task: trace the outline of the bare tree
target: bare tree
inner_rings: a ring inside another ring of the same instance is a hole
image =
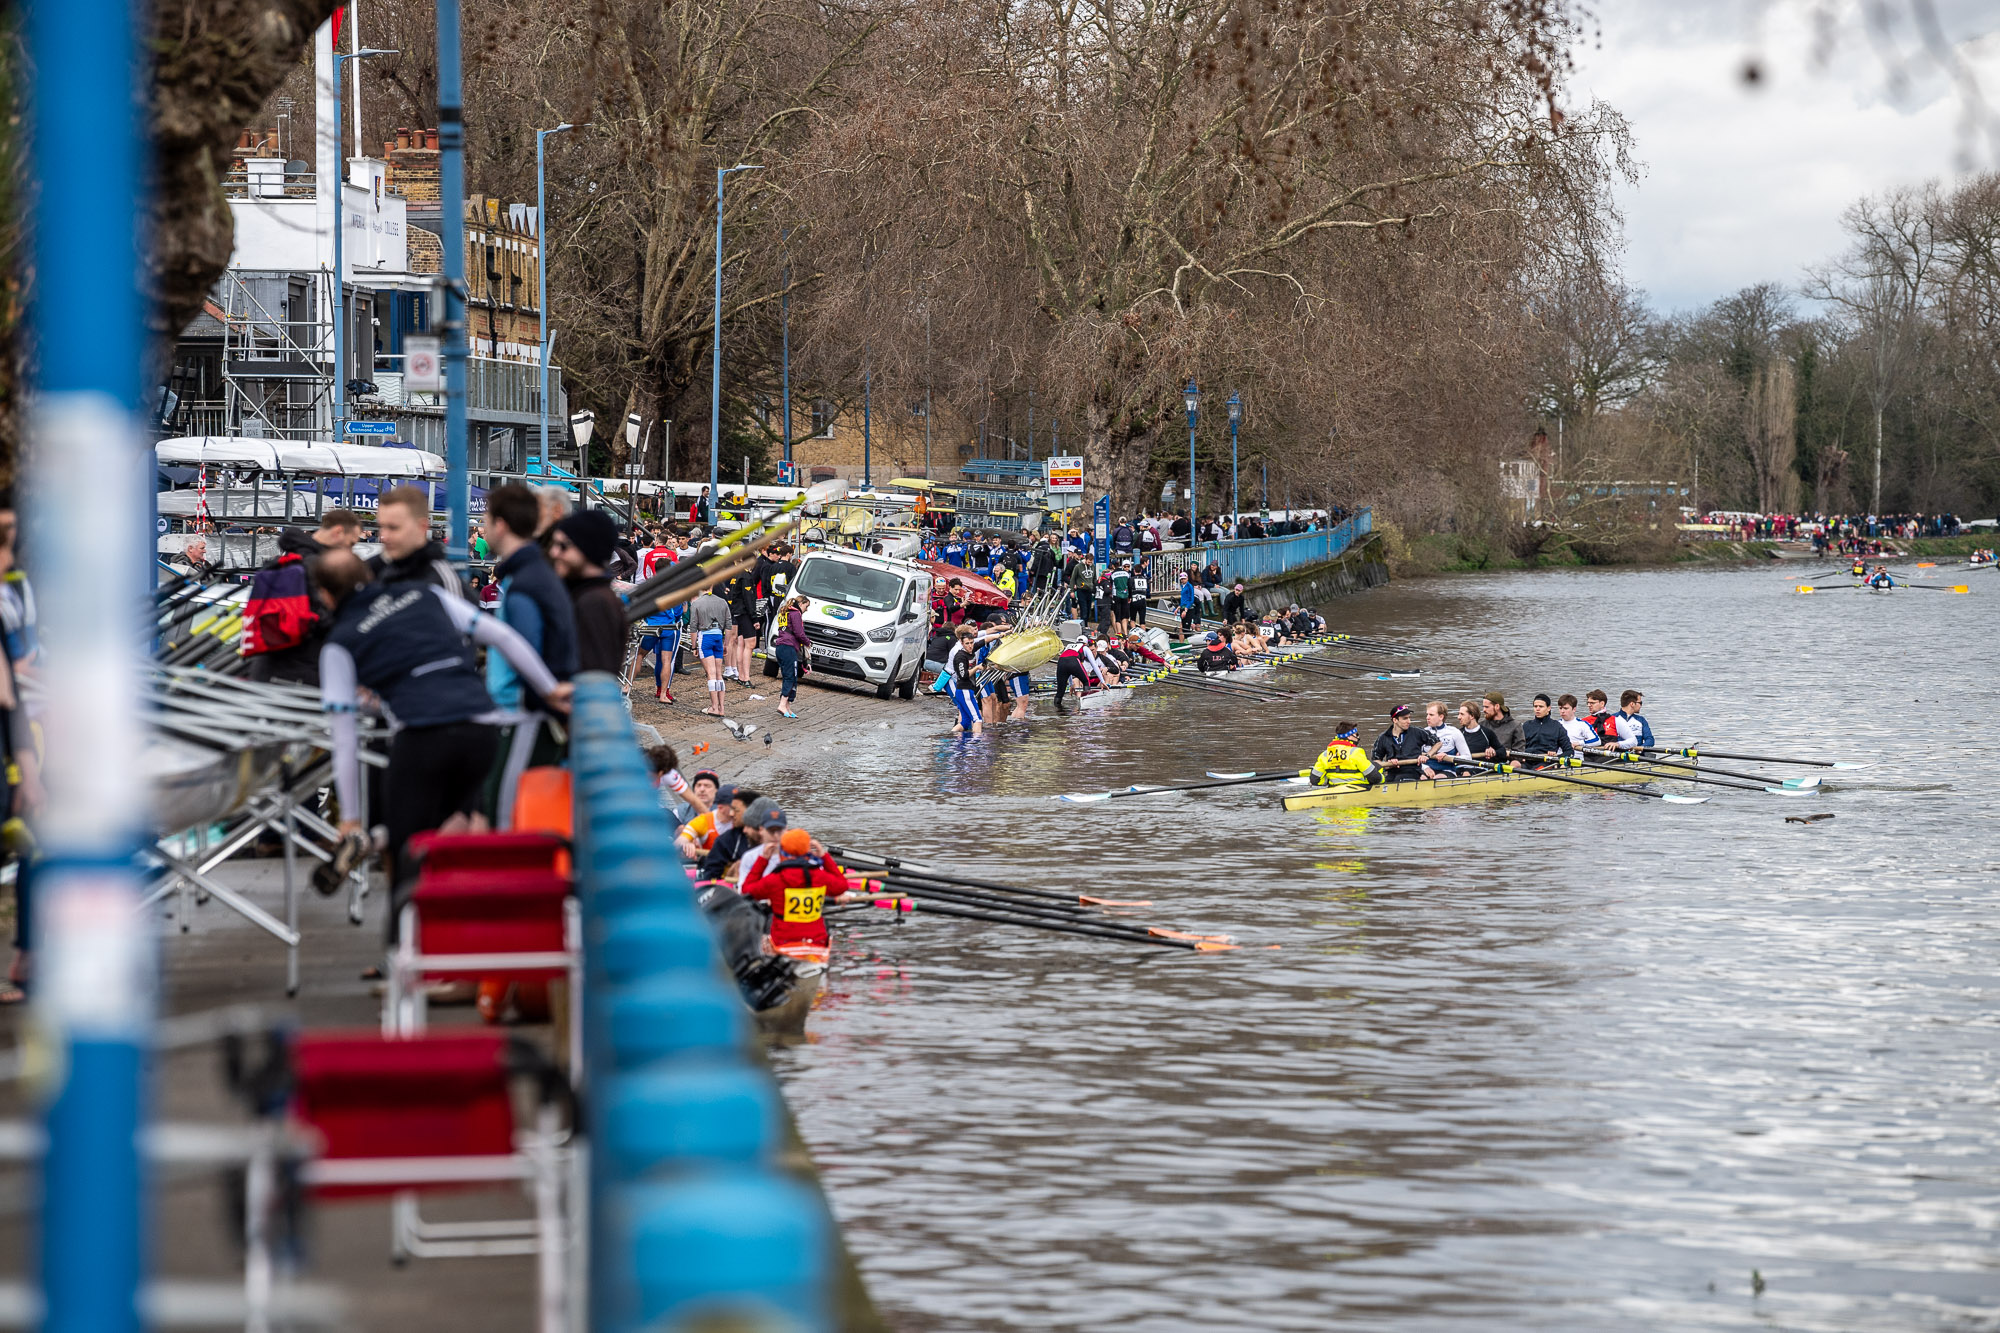
[[[1453,343],[1458,361],[1508,359],[1497,345],[1519,337],[1520,281],[1562,250],[1596,249],[1607,214],[1601,186],[1622,141],[1623,123],[1603,108],[1569,120],[1551,104],[1569,31],[1550,9],[1458,0],[1443,4],[1245,6],[1226,0],[1139,6],[1072,0],[977,8],[938,1],[898,28],[906,58],[887,64],[861,114],[823,138],[813,164],[821,200],[865,198],[874,215],[857,219],[840,265],[825,257],[824,321],[888,325],[882,305],[923,287],[982,332],[999,329],[990,356],[969,336],[953,357],[976,381],[1030,377],[1084,424],[1087,477],[1130,511],[1186,443],[1179,390],[1192,375],[1214,387],[1259,378],[1260,430],[1283,429],[1316,459],[1338,459],[1327,426],[1357,446],[1385,434],[1368,373],[1397,355],[1380,340],[1394,326],[1407,350]],[[867,284],[858,278],[863,248],[872,256]]]
[[[1913,340],[1936,254],[1936,186],[1928,185],[1919,189],[1902,189],[1852,205],[1842,220],[1856,241],[1847,255],[1812,273],[1805,288],[1808,294],[1835,304],[1847,313],[1868,351],[1870,373],[1868,392],[1876,423],[1871,511],[1880,512],[1885,412]]]

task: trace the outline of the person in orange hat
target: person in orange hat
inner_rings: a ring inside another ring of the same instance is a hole
[[[763,871],[749,879],[741,886],[744,896],[764,901],[771,909],[770,943],[779,951],[796,944],[824,948],[829,939],[821,910],[830,894],[836,900],[849,889],[849,882],[824,847],[803,828],[787,828],[780,838],[780,858],[766,862]]]

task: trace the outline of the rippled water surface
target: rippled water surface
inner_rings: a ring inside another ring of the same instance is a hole
[[[1995,901],[2000,575],[1974,574],[1975,594],[1793,595],[1783,571],[1488,575],[1391,586],[1328,608],[1337,628],[1429,645],[1424,679],[1386,683],[1286,675],[1297,697],[1261,707],[1165,687],[1114,709],[1012,725],[978,743],[943,740],[943,707],[822,752],[776,785],[817,832],[1002,879],[1155,900],[1154,920],[1232,932],[1255,949],[1195,957],[938,918],[849,920],[836,935],[837,972],[804,1044],[776,1055],[787,1092],[878,1303],[901,1329],[2000,1329],[2000,1034]],[[1696,807],[1590,792],[1418,810],[1284,813],[1270,786],[1066,806],[1053,794],[1310,762],[1341,715],[1362,719],[1371,737],[1392,703],[1506,690],[1524,717],[1530,694],[1640,687],[1657,735],[1731,750],[1876,759],[1802,800],[1728,791]]]

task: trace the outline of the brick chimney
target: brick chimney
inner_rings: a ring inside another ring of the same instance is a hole
[[[436,203],[440,197],[440,157],[435,130],[398,128],[394,143],[385,142],[385,156],[388,162],[385,185],[387,191],[414,203]]]

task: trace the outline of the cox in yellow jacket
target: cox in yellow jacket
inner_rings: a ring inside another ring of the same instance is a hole
[[[1307,779],[1314,785],[1339,785],[1371,782],[1378,777],[1380,771],[1367,752],[1357,742],[1355,730],[1343,730],[1333,739],[1311,767],[1300,772],[1300,776]]]

